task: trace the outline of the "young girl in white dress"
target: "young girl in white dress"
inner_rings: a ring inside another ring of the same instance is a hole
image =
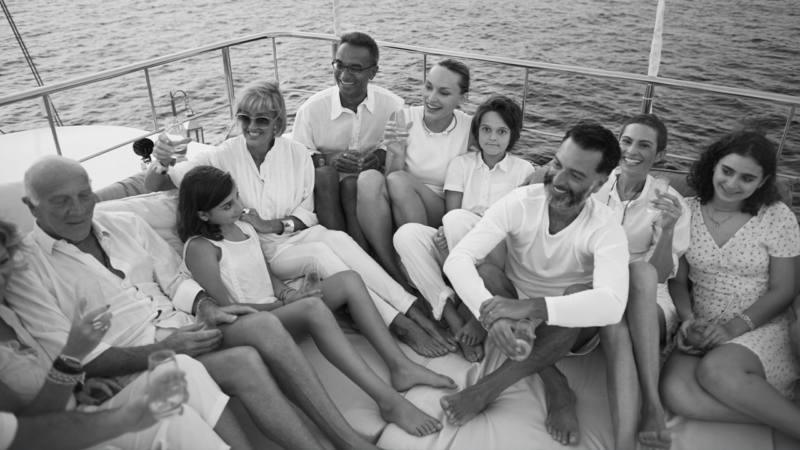
[[[444,282],[441,267],[450,251],[475,225],[492,204],[519,186],[527,185],[536,169],[534,165],[509,153],[518,140],[522,129],[523,115],[520,106],[507,97],[496,96],[478,106],[470,127],[471,134],[480,151],[467,153],[452,160],[448,166],[444,187],[446,213],[442,220],[443,225],[436,228],[418,223],[409,223],[400,227],[394,236],[394,245],[411,280],[431,305],[433,317],[437,320],[444,319],[457,340],[466,359],[473,363],[483,359],[482,342],[487,333],[467,308],[457,310],[455,292]],[[505,261],[505,244],[501,243],[486,259],[502,268]]]
[[[682,323],[677,338],[678,351],[671,353],[661,375],[661,391],[664,404],[675,413],[694,419],[767,424],[795,438],[800,438],[800,408],[789,400],[794,382],[800,375],[800,364],[790,347],[788,328],[793,316],[789,310],[794,290],[795,258],[800,252],[800,233],[796,217],[779,198],[774,182],[776,175],[776,152],[774,144],[758,132],[740,131],[726,136],[711,145],[693,167],[688,180],[699,196],[689,200],[691,219],[691,245],[681,260],[677,276],[670,283],[670,290]]]
[[[177,232],[184,243],[184,269],[221,305],[243,303],[262,311],[269,311],[279,318],[286,329],[295,336],[311,335],[324,356],[377,402],[384,420],[396,424],[411,434],[424,435],[438,431],[441,427],[439,421],[422,412],[397,393],[419,384],[449,388],[454,386],[453,381],[414,363],[405,356],[383,323],[361,277],[353,271],[339,272],[321,281],[319,291],[303,294],[289,287],[271,273],[260,246],[258,236],[253,226],[240,220],[245,211],[238,197],[238,190],[230,174],[210,166],[200,166],[188,171],[181,184],[179,194]],[[330,310],[347,307],[356,324],[386,362],[391,374],[391,387],[376,375],[346,338]]]

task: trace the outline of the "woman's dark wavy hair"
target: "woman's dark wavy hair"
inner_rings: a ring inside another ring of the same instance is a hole
[[[470,130],[477,146],[480,148],[479,139],[479,133],[480,125],[483,115],[491,111],[496,112],[506,124],[510,131],[510,140],[506,152],[510,151],[519,139],[521,133],[523,122],[523,114],[519,105],[513,100],[504,96],[493,96],[478,106],[472,120]]]
[[[766,182],[745,200],[742,211],[756,216],[763,205],[772,205],[781,199],[775,184],[777,165],[776,157],[777,153],[775,144],[765,136],[764,132],[749,130],[739,130],[726,135],[711,144],[701,155],[699,160],[693,164],[691,171],[687,178],[688,185],[696,191],[701,204],[705,205],[714,195],[713,176],[715,168],[721,159],[730,154],[753,158],[762,169]]]
[[[182,242],[186,242],[190,238],[198,235],[214,241],[218,241],[223,239],[219,226],[202,220],[199,216],[198,212],[208,212],[223,202],[231,193],[236,184],[230,174],[211,166],[200,166],[190,170],[183,179],[180,186],[178,200],[176,231]]]

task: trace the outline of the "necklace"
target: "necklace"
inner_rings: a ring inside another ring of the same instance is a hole
[[[453,121],[451,122],[452,126],[448,126],[448,128],[441,132],[437,133],[430,130],[425,123],[424,116],[422,122],[425,130],[431,137],[435,134],[442,134],[446,136],[450,132],[454,130],[456,128],[457,124],[457,115],[453,114]]]
[[[707,207],[707,214],[710,221],[714,224],[715,228],[719,228],[723,224],[732,218],[738,210],[728,211],[721,211],[716,209],[710,201],[706,204],[714,211],[713,214]],[[733,213],[723,220],[719,222],[713,218],[716,212]]]
[[[621,224],[624,224],[628,208],[634,199],[638,197],[638,196],[643,191],[639,190],[639,191],[635,193],[633,197],[626,202],[620,198],[620,202],[624,202],[625,204],[622,217]],[[612,184],[611,188],[608,195],[606,205],[609,206],[611,193],[613,192],[616,186],[619,179],[620,175],[617,176]]]

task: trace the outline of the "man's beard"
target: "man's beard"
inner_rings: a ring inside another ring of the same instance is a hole
[[[553,177],[549,172],[544,175],[544,183],[549,205],[559,209],[570,209],[584,204],[591,194],[591,187],[583,191],[576,192],[565,186],[566,192],[564,193],[556,193],[553,189]]]

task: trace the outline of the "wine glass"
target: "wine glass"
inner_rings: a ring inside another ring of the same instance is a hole
[[[668,191],[670,181],[668,177],[660,176],[655,178],[651,185],[647,195],[646,204],[646,209],[650,212],[660,212],[660,210],[652,203],[658,200],[658,195],[667,193]]]
[[[173,159],[177,159],[180,157],[185,157],[187,151],[188,145],[187,143],[180,143],[188,136],[188,132],[181,121],[176,116],[170,116],[165,119],[165,133],[171,144],[174,150],[172,156]]]
[[[210,309],[198,308],[195,317],[195,324],[202,324],[201,330],[212,330],[217,329],[216,322]]]
[[[535,334],[536,325],[532,321],[525,319],[518,321],[514,329],[514,335],[516,339],[516,347],[517,353],[510,358],[516,361],[522,361],[528,358],[532,350]]]
[[[300,292],[297,298],[303,298],[313,295],[317,296],[320,294],[317,292],[320,288],[320,277],[317,271],[311,271],[305,275]]]
[[[174,350],[160,350],[148,355],[148,381],[149,409],[158,420],[163,419],[183,412],[183,405],[188,399],[188,391],[184,372],[179,369]]]

